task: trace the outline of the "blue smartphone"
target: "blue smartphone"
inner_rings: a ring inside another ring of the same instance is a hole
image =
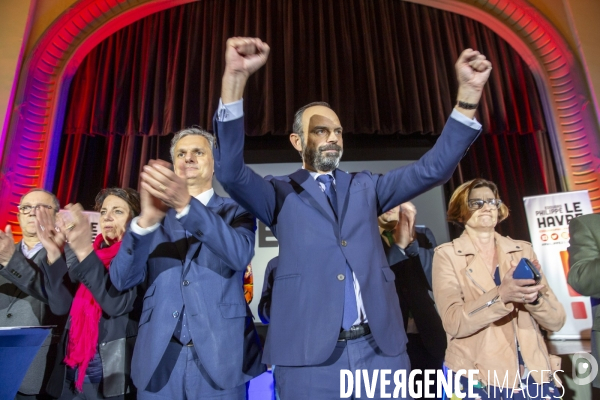
[[[541,276],[539,272],[535,266],[531,261],[526,258],[522,258],[516,268],[513,274],[513,279],[534,279],[536,286],[541,280]]]

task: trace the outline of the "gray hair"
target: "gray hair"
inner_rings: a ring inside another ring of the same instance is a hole
[[[312,102],[302,107],[296,111],[293,122],[292,131],[300,136],[303,143],[304,141],[304,135],[302,123],[303,114],[305,110],[311,107],[318,106],[322,106],[331,109],[331,107],[328,103],[324,102]]]
[[[186,128],[176,133],[173,138],[171,142],[170,153],[171,157],[171,161],[174,162],[175,156],[175,147],[178,141],[183,138],[190,135],[196,135],[204,137],[208,142],[212,153],[213,147],[214,149],[215,136],[207,131],[199,127],[189,127],[191,128]]]
[[[33,188],[20,197],[19,205],[22,203],[24,198],[28,195],[33,192],[42,192],[47,194],[50,195],[54,204],[55,210],[57,213],[60,209],[60,204],[58,198],[52,193],[44,189],[40,188]]]

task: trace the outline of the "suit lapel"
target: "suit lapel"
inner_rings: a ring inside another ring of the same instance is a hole
[[[337,204],[339,214],[338,219],[339,221],[343,221],[346,210],[348,195],[349,188],[351,180],[351,176],[347,173],[338,169],[334,171],[336,190],[338,205]]]
[[[165,225],[171,237],[171,240],[175,245],[179,253],[180,258],[182,261],[186,259],[187,247],[187,240],[185,230],[179,221],[176,217],[176,213],[174,209],[169,209],[165,218]]]
[[[200,251],[202,243],[199,239],[192,235],[187,240],[188,245],[185,259],[183,277],[188,273],[192,260],[196,258],[199,251]],[[215,193],[214,193],[208,203],[206,207],[212,212],[219,216],[224,202],[222,198]]]
[[[332,224],[337,225],[337,221],[333,211],[325,194],[321,189],[318,184],[311,176],[309,172],[303,169],[300,169],[289,176],[292,180],[301,186],[305,191],[298,193],[299,197],[304,201],[311,205],[332,222]]]

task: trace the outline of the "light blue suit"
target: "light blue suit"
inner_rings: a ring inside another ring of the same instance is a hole
[[[118,289],[123,290],[146,282],[148,287],[144,297],[138,335],[132,362],[132,378],[139,390],[145,390],[172,338],[184,305],[191,338],[202,365],[212,380],[222,389],[234,388],[263,372],[266,368],[260,362],[260,348],[250,312],[243,294],[243,274],[253,255],[255,222],[253,217],[232,200],[214,194],[206,207],[192,197],[189,213],[178,221],[174,210],[170,210],[158,229],[142,237],[128,229],[119,252],[113,261],[110,270],[111,280]],[[186,231],[192,235],[188,241]]]

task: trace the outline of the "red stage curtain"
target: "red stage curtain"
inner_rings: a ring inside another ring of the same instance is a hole
[[[544,121],[533,78],[521,59],[511,47],[491,31],[475,21],[452,13],[398,0],[315,0],[283,1],[205,0],[177,7],[152,15],[117,32],[103,42],[87,56],[73,80],[64,130],[67,134],[165,135],[194,124],[211,128],[211,118],[218,104],[226,38],[237,35],[257,36],[269,43],[272,49],[269,64],[251,79],[246,92],[247,131],[249,135],[290,133],[294,111],[308,102],[320,100],[329,102],[339,115],[346,133],[439,133],[454,105],[457,88],[454,64],[461,50],[468,47],[479,49],[494,63],[494,69],[480,108],[480,117],[486,133],[529,133],[544,129]]]
[[[492,61],[494,68],[477,114],[487,137],[475,144],[447,189],[478,175],[501,181],[506,176],[518,176],[502,194],[511,208],[522,207],[519,195],[544,193],[555,190],[552,163],[544,163],[538,154],[548,149],[543,112],[531,72],[510,45],[478,22],[452,13],[398,0],[301,0],[293,1],[205,0],[177,7],[149,16],[117,32],[97,46],[82,63],[72,82],[66,115],[55,188],[61,202],[83,201],[87,208],[99,189],[108,186],[137,186],[139,170],[148,158],[168,155],[168,139],[173,132],[193,124],[210,128],[219,98],[225,40],[231,36],[258,36],[270,44],[271,54],[268,65],[251,78],[245,93],[246,130],[249,137],[268,134],[281,135],[289,133],[295,110],[310,101],[327,100],[340,116],[346,134],[381,134],[397,136],[397,148],[405,146],[418,135],[438,135],[453,107],[457,90],[454,63],[463,48],[477,48]],[[527,227],[513,228],[507,220],[503,228],[518,238],[527,238]]]

